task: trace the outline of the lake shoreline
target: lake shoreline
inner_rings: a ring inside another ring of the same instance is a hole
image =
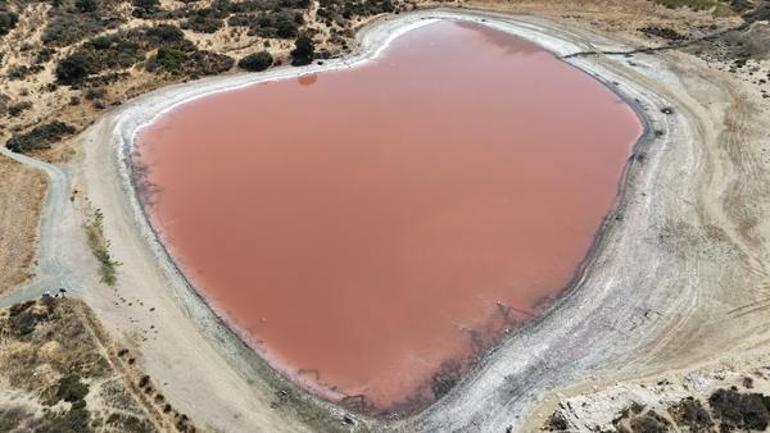
[[[133,226],[149,247],[148,251],[162,270],[177,301],[198,324],[199,329],[219,346],[226,349],[228,359],[248,369],[258,371],[271,389],[287,387],[304,394],[263,360],[245,335],[214,310],[204,296],[189,282],[173,260],[149,222],[138,196],[131,164],[131,155],[136,132],[159,116],[183,104],[213,93],[229,91],[261,82],[292,78],[311,73],[351,67],[374,58],[396,37],[404,32],[439,19],[456,19],[477,22],[536,43],[560,57],[584,51],[585,47],[551,34],[548,27],[499,14],[467,11],[429,10],[377,20],[359,32],[359,47],[349,57],[324,61],[323,65],[315,64],[300,68],[282,67],[262,73],[238,75],[206,79],[162,89],[137,98],[110,114],[108,134],[98,139],[109,143],[111,164],[118,176],[119,186],[127,200],[126,208],[133,216]],[[491,349],[463,379],[460,388],[473,381],[481,371],[499,356],[501,347],[545,322],[554,323],[585,278],[597,255],[601,253],[605,235],[620,221],[616,216],[624,208],[623,199],[628,184],[633,182],[631,174],[634,159],[630,159],[623,172],[616,207],[604,221],[587,255],[582,261],[571,284],[546,312],[517,331],[497,348]],[[645,126],[644,134],[634,147],[634,153],[644,149],[654,139],[646,112],[640,107],[637,94],[620,91],[612,82],[616,80],[616,76],[586,58],[572,57],[569,62],[600,81],[632,106]],[[304,395],[300,399],[324,412],[340,414],[337,406],[310,395]],[[427,408],[427,413],[433,413],[458,393],[453,390],[448,397]],[[376,425],[381,422],[360,413],[351,415],[363,422]],[[414,411],[407,410],[398,417],[407,423]],[[246,359],[250,350],[254,359]]]

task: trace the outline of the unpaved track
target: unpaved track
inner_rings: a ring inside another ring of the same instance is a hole
[[[28,286],[0,300],[2,306],[62,285],[87,300],[111,332],[124,336],[144,354],[143,364],[165,395],[200,426],[210,425],[227,432],[338,431],[372,429],[405,432],[495,432],[532,430],[532,411],[541,403],[551,401],[553,391],[584,382],[596,385],[684,366],[767,341],[770,326],[766,237],[770,230],[767,214],[768,157],[761,155],[764,137],[755,128],[766,115],[746,90],[691,57],[674,52],[632,56],[574,56],[568,61],[618,84],[618,91],[639,108],[654,133],[637,146],[617,212],[611,215],[574,289],[546,315],[522,328],[446,397],[420,416],[388,424],[361,419],[355,428],[340,423],[342,413],[314,399],[275,408],[277,386],[298,393],[291,386],[281,382],[222,326],[167,261],[140,214],[123,173],[120,149],[138,126],[176,103],[223,88],[330,67],[345,67],[349,60],[299,69],[280,69],[261,75],[243,75],[199,81],[154,92],[112,111],[81,136],[83,154],[66,169],[17,156],[20,161],[44,169],[52,179],[41,236],[39,277]],[[563,56],[585,51],[620,51],[628,46],[586,31],[535,18],[466,13],[465,18],[484,20],[489,25],[524,36]],[[82,213],[68,201],[71,181],[87,194],[90,201],[105,214],[105,231],[115,258],[123,263],[115,290],[100,284],[82,232]],[[426,18],[457,17],[448,11],[427,11],[380,22],[364,32],[360,59],[371,55],[397,31]],[[673,114],[660,112],[670,105]]]

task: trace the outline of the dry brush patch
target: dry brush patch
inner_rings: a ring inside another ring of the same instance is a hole
[[[103,222],[104,216],[100,209],[96,209],[88,219],[84,226],[87,237],[87,242],[92,253],[99,263],[99,270],[101,281],[106,284],[112,286],[117,282],[117,269],[120,264],[118,261],[114,260],[109,251],[109,241],[105,238],[103,230]]]
[[[1,293],[14,287],[29,278],[34,271],[35,250],[39,217],[47,186],[47,180],[44,173],[24,166],[4,156],[0,156],[0,224],[0,292]]]
[[[83,302],[59,296],[46,296],[37,301],[29,301],[0,311],[0,391],[12,399],[0,398],[0,432],[72,432],[82,433],[115,431],[138,433],[169,432],[194,433],[196,429],[184,414],[179,413],[153,385],[151,379],[143,373],[134,355],[127,349],[119,349],[101,327],[88,307]]]

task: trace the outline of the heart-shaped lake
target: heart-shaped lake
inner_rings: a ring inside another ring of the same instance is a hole
[[[332,399],[348,396],[377,411],[420,407],[449,390],[468,366],[470,360],[513,327],[540,313],[568,284],[615,200],[622,169],[643,127],[631,108],[600,82],[531,43],[481,25],[442,20],[411,30],[396,39],[375,59],[353,68],[264,83],[191,101],[161,117],[137,136],[137,163],[147,167],[146,179],[158,188],[147,214],[177,263],[216,309],[251,339],[254,346],[275,368]]]

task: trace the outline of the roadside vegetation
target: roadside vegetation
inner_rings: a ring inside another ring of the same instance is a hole
[[[99,269],[101,281],[112,287],[117,281],[117,269],[120,263],[112,258],[109,251],[109,241],[106,240],[103,231],[103,215],[101,211],[97,209],[94,213],[89,222],[86,223],[85,228],[88,244],[94,256],[99,261]]]
[[[24,134],[12,136],[6,144],[7,148],[14,152],[21,153],[27,153],[34,150],[48,149],[53,144],[65,137],[75,133],[75,128],[65,123],[58,121],[52,121],[52,122],[34,127],[28,132]]]

